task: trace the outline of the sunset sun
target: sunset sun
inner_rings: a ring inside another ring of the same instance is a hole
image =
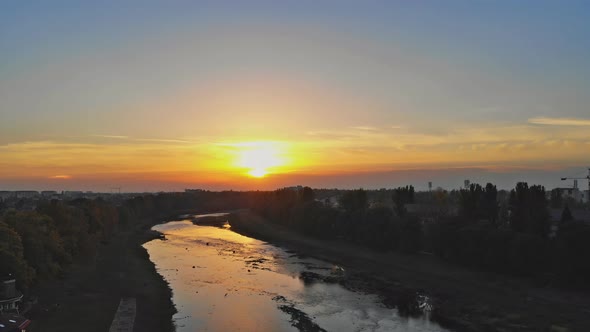
[[[242,168],[245,168],[248,175],[252,177],[259,178],[265,177],[267,174],[272,173],[274,169],[285,164],[285,160],[281,156],[281,152],[275,144],[264,142],[252,142],[250,143],[245,143],[239,144],[240,152],[239,150],[237,165]]]

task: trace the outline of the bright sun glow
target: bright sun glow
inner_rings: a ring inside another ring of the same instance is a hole
[[[285,165],[285,159],[281,157],[281,151],[276,145],[269,142],[252,142],[248,143],[242,143],[235,145],[239,148],[237,166],[247,169],[247,174],[253,177],[261,178],[272,172],[277,167]]]

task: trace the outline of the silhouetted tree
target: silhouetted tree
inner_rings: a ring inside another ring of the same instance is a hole
[[[461,189],[459,193],[460,193],[460,211],[461,215],[468,219],[473,221],[481,216],[482,212],[480,205],[482,200],[483,192],[483,188],[478,184],[471,184],[468,189]]]
[[[18,287],[25,290],[31,282],[34,276],[34,271],[24,259],[23,247],[20,236],[10,227],[5,223],[0,221],[0,274],[5,275],[11,274],[16,278]]]
[[[566,204],[562,212],[560,220],[561,223],[564,223],[573,221],[574,219],[570,210],[568,204]]]
[[[554,188],[556,189],[551,190],[550,197],[550,206],[553,208],[559,208],[562,206],[563,202],[561,192],[558,188]]]
[[[53,200],[49,202],[43,202],[38,205],[37,210],[40,214],[48,215],[52,219],[61,238],[62,244],[67,253],[72,257],[80,255],[85,258],[94,255],[98,238],[98,236],[89,234],[88,218],[82,210],[58,200]]]
[[[495,225],[498,218],[499,204],[498,206],[497,196],[498,192],[496,186],[490,183],[487,183],[485,188],[478,184],[471,184],[468,189],[461,189],[459,192],[460,196],[460,214],[468,220],[475,221],[479,219],[486,219]]]
[[[392,197],[396,214],[400,217],[404,217],[407,212],[405,205],[408,204],[414,203],[414,187],[410,185],[411,186],[399,187],[394,189]]]
[[[548,203],[546,196],[545,187],[538,185],[534,185],[529,188],[529,209],[528,232],[534,234],[544,237],[548,236],[550,225],[549,221],[550,218],[548,208]]]
[[[304,186],[301,192],[301,200],[304,202],[312,201],[315,199],[315,195],[313,189],[307,186]]]
[[[361,188],[361,189],[347,191],[340,197],[339,202],[340,206],[347,212],[362,211],[366,210],[368,206],[368,202],[367,195],[366,191]]]
[[[549,214],[547,208],[548,206],[544,186],[534,185],[529,188],[527,183],[520,182],[511,192],[509,201],[511,214],[510,219],[510,224],[513,230],[520,232],[526,232],[539,235],[546,237],[549,230]]]
[[[401,227],[400,242],[400,247],[401,251],[408,253],[414,253],[422,249],[422,243],[423,237],[422,224],[418,218],[410,217],[402,221]]]
[[[492,223],[495,224],[497,223],[499,210],[498,197],[498,191],[496,186],[490,183],[487,183],[482,197],[481,207],[484,218],[485,218]]]
[[[563,285],[570,287],[582,287],[590,290],[590,264],[587,262],[590,261],[590,226],[581,222],[576,222],[572,221],[561,226],[555,239],[553,257],[554,264],[553,269],[557,275],[558,281]]]
[[[70,262],[71,258],[66,252],[63,247],[61,238],[52,219],[46,216],[38,214],[37,212],[9,211],[3,217],[4,222],[15,230],[19,235],[22,240],[24,258],[28,263],[36,272],[36,277],[41,279],[53,277],[60,273],[65,265]]]
[[[510,195],[509,201],[510,207],[510,226],[514,231],[523,232],[526,230],[526,226],[528,218],[527,204],[528,200],[528,183],[518,182],[515,189],[511,190]]]

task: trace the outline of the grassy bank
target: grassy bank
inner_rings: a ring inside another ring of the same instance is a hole
[[[73,264],[63,279],[42,283],[31,292],[39,301],[27,315],[33,320],[30,330],[34,332],[73,331],[108,331],[121,297],[134,297],[138,300],[134,331],[151,331],[166,332],[173,331],[172,315],[176,312],[171,300],[171,291],[167,284],[157,272],[142,244],[160,235],[148,229],[151,223],[146,222],[131,230],[119,232],[108,243],[100,244],[95,261]]]
[[[250,212],[241,212],[230,216],[230,223],[234,231],[288,248],[302,254],[326,260],[344,266],[348,276],[343,286],[379,294],[386,305],[396,306],[408,291],[422,290],[435,298],[437,308],[433,318],[442,325],[456,331],[590,331],[590,296],[569,292],[544,288],[537,288],[524,280],[488,273],[478,272],[451,265],[431,256],[425,255],[407,255],[396,253],[381,253],[346,243],[334,241],[324,241],[304,236],[266,221]]]

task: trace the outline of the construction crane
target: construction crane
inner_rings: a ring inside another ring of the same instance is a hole
[[[588,175],[585,177],[562,177],[561,179],[562,181],[569,180],[574,180],[574,189],[578,189],[577,180],[588,180],[588,196],[586,200],[590,201],[590,168],[588,168]]]
[[[118,190],[118,194],[122,193],[121,192],[121,187],[114,187],[110,188],[112,194],[113,190]]]

